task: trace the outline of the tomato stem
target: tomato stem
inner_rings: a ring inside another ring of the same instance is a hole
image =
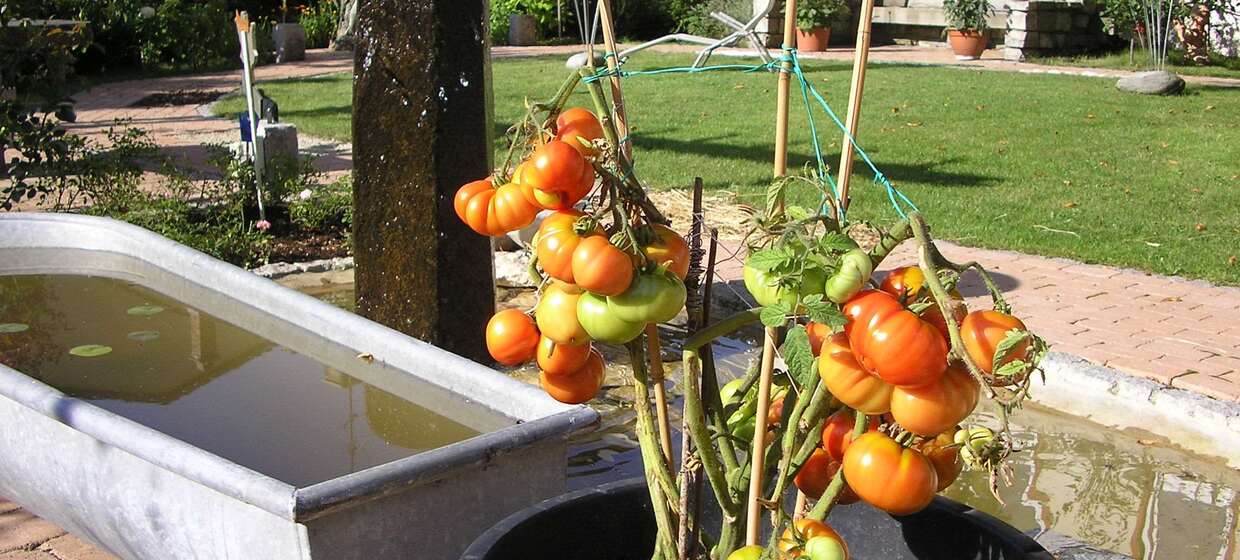
[[[846,482],[844,478],[844,471],[842,464],[820,499],[806,516],[806,518],[822,521],[827,517],[838,501]],[[868,427],[869,419],[867,414],[854,411],[855,422],[852,433],[853,439],[860,437]]]
[[[656,558],[664,558],[666,553],[674,554],[676,547],[674,542],[675,528],[671,510],[671,503],[678,501],[678,491],[675,487],[662,456],[657,438],[654,419],[651,413],[651,406],[649,390],[649,378],[646,366],[645,346],[639,337],[626,345],[629,353],[633,372],[638,439],[643,460],[644,470],[658,529],[656,540]]]

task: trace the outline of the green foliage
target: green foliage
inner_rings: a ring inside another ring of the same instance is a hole
[[[1106,32],[1128,39],[1135,36],[1138,23],[1143,21],[1142,13],[1143,9],[1141,0],[1102,0],[1102,8],[1100,14],[1103,19]]]
[[[491,3],[490,21],[491,39],[493,44],[499,45],[506,44],[509,25],[509,16],[513,14],[523,14],[533,16],[537,22],[540,30],[544,32],[554,27],[556,12],[556,3],[552,0],[497,0]]]
[[[817,375],[814,358],[807,332],[804,326],[798,324],[790,328],[780,349],[780,354],[786,363],[789,375],[802,387],[813,377]]]
[[[803,31],[808,31],[815,28],[830,28],[833,23],[846,21],[851,14],[851,9],[845,0],[802,0],[798,3],[796,23],[797,28]]]
[[[319,0],[319,1],[299,8],[300,15],[298,20],[305,30],[306,48],[324,48],[328,46],[335,36],[339,13],[339,6],[336,0]]]
[[[993,13],[993,9],[990,4],[990,0],[944,0],[943,7],[949,27],[958,30],[984,31],[988,28],[987,17]]]
[[[353,214],[352,181],[350,176],[345,176],[336,182],[322,187],[313,187],[305,189],[294,198],[289,206],[290,221],[303,230],[318,233],[342,230],[348,231],[352,228]]]
[[[729,28],[709,15],[713,12],[722,11],[740,20],[745,21],[752,17],[753,6],[751,0],[706,0],[699,2],[684,2],[688,5],[677,14],[676,24],[678,28],[688,33],[711,37],[723,37],[733,31]]]

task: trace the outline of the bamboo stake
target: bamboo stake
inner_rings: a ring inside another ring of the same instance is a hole
[[[615,39],[610,0],[600,0],[598,6],[606,53],[610,54],[605,61],[611,74],[610,79],[613,107],[613,111],[617,118],[616,125],[618,136],[619,148],[626,159],[631,161],[632,157],[631,144],[628,140],[629,130],[627,123],[625,106],[622,93],[620,77],[616,72],[619,66],[617,45]]]
[[[866,70],[870,45],[872,16],[875,0],[862,0],[860,16],[857,33],[852,80],[850,88],[848,112],[845,123],[847,133],[843,140],[837,182],[839,186],[842,208],[847,209],[850,200],[849,189],[853,166],[853,155],[854,147],[851,139],[857,135]]]
[[[755,545],[759,543],[761,532],[763,484],[764,480],[767,418],[775,354],[775,346],[778,333],[776,329],[768,327],[765,331],[758,390],[754,437],[750,455],[751,461],[750,483],[747,504],[746,545]],[[788,122],[789,99],[792,62],[786,59],[782,64],[778,79],[775,152],[774,157],[774,176],[778,178],[786,175],[787,165]],[[787,0],[785,4],[783,39],[782,45],[787,54],[794,48],[797,0]]]
[[[677,560],[688,560],[695,551],[697,542],[701,487],[700,478],[700,465],[694,467],[690,463],[693,452],[690,418],[682,409],[680,493]],[[703,180],[699,177],[694,180],[691,229],[689,237],[690,255],[690,265],[686,285],[689,295],[687,299],[688,331],[690,337],[701,328],[709,316],[709,309],[704,309],[709,298],[702,298],[703,291],[709,292],[709,285],[713,271],[714,245],[711,246],[711,261],[706,264],[708,273],[704,276],[701,269],[703,252],[702,243],[704,220],[702,206]],[[707,284],[707,288],[702,288],[703,278]]]
[[[672,461],[672,446],[668,408],[664,379],[665,370],[661,354],[661,342],[657,324],[651,323],[646,326],[651,382],[655,389],[655,402],[660,444],[664,459],[671,469],[674,465]]]

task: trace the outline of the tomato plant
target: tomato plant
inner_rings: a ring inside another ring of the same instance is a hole
[[[794,521],[792,526],[785,530],[777,544],[780,551],[794,558],[801,556],[805,552],[803,548],[807,542],[816,538],[827,538],[837,541],[844,550],[845,558],[847,558],[847,549],[842,538],[836,531],[824,522],[807,518],[802,518]]]
[[[869,254],[859,248],[850,250],[840,257],[838,270],[827,280],[825,291],[828,299],[836,303],[844,303],[860,292],[872,273],[873,267]]]
[[[531,225],[538,212],[538,208],[531,204],[522,192],[521,186],[511,183],[496,188],[491,178],[470,182],[460,188],[454,198],[454,208],[459,218],[478,234],[490,236],[498,236]]]
[[[832,334],[832,329],[828,325],[811,321],[806,326],[807,335],[810,341],[812,354],[816,357],[820,355],[821,348],[825,340],[829,338]]]
[[[921,298],[925,282],[924,274],[918,266],[904,266],[892,270],[883,280],[880,285],[880,290],[888,293],[906,302],[911,302]]]
[[[551,374],[545,370],[540,372],[540,385],[552,398],[567,404],[581,404],[593,399],[600,389],[604,378],[604,364],[602,356],[596,349],[591,349],[585,364],[581,368],[566,375],[559,375]]]
[[[627,343],[641,334],[645,328],[645,323],[624,321],[609,309],[607,298],[588,292],[579,297],[577,305],[577,313],[578,321],[591,339],[606,343],[619,344]]]
[[[582,288],[599,295],[612,296],[619,295],[629,288],[634,276],[634,266],[629,255],[610,243],[606,235],[589,235],[582,239],[573,253],[571,266],[576,284]]]
[[[866,414],[881,414],[890,410],[891,398],[893,387],[881,378],[861,367],[850,348],[847,335],[837,332],[824,342],[818,359],[818,372],[821,379],[831,393],[843,403]]]
[[[590,342],[575,345],[571,344],[560,344],[545,336],[540,339],[536,352],[536,362],[540,369],[552,375],[565,375],[577,370],[584,366],[593,347]]]
[[[917,448],[931,463],[936,473],[938,481],[936,492],[940,492],[951,486],[963,470],[964,464],[960,457],[960,447],[954,441],[954,435],[958,430],[958,426],[956,430],[949,430],[945,431],[933,439],[923,443]]]
[[[536,199],[545,209],[567,210],[587,195],[593,186],[595,175],[592,165],[574,148],[564,141],[552,140],[534,150],[521,174],[521,184],[530,186]]]
[[[661,323],[671,321],[684,307],[687,293],[684,284],[674,274],[666,270],[655,269],[637,275],[623,293],[608,298],[608,307],[621,320],[639,323]]]
[[[816,294],[823,294],[825,288],[826,274],[821,268],[808,268],[803,272],[802,276],[795,289],[789,285],[781,284],[779,276],[750,265],[747,261],[743,271],[743,278],[745,286],[758,304],[764,306],[772,306],[780,304],[789,309],[795,309],[804,297]]]
[[[575,282],[572,270],[572,256],[582,239],[575,231],[575,225],[583,213],[573,210],[554,213],[544,218],[540,225],[535,249],[539,264],[546,273],[553,278],[569,283]],[[594,233],[602,233],[597,227]]]
[[[750,545],[738,549],[734,551],[728,556],[727,560],[759,560],[764,550],[763,546],[755,545]]]
[[[590,340],[577,318],[577,306],[581,291],[571,284],[553,283],[545,289],[540,300],[535,309],[535,320],[542,335],[558,343],[574,345],[584,344]]]
[[[804,547],[805,554],[811,560],[848,560],[850,557],[848,549],[846,544],[843,540],[836,537],[822,536],[815,536],[807,541]]]
[[[678,278],[681,282],[687,277],[690,261],[690,248],[685,239],[669,227],[659,224],[653,224],[648,227],[654,239],[642,248],[646,257],[652,264],[664,266]]]
[[[794,485],[809,497],[816,499],[820,498],[841,466],[840,460],[832,458],[826,450],[821,448],[813,451],[794,478]],[[859,499],[846,484],[838,497],[838,503],[843,504],[856,503]]]
[[[896,387],[891,398],[891,413],[896,422],[909,431],[922,436],[935,436],[952,428],[966,418],[976,407],[980,393],[980,386],[962,366],[952,363],[936,381],[916,387]]]
[[[996,368],[1017,360],[1028,360],[1031,349],[1031,342],[1027,339],[1018,343],[999,364],[994,364],[995,355],[1000,344],[1011,330],[1027,331],[1024,323],[1015,317],[998,311],[984,310],[971,312],[962,321],[960,331],[967,353],[975,364],[985,373],[994,373]]]
[[[853,440],[853,434],[855,423],[855,416],[852,410],[842,409],[829,417],[823,427],[821,447],[832,461],[842,461],[844,454]],[[878,430],[879,423],[876,416],[870,418],[867,428],[867,432],[874,432]]]
[[[918,451],[904,447],[883,433],[867,433],[854,440],[845,453],[843,462],[844,476],[855,493],[866,502],[893,515],[907,515],[921,510],[929,504],[935,493],[938,485],[937,474],[929,461]]]
[[[932,382],[941,376],[947,365],[947,343],[940,332],[917,315],[903,308],[893,296],[882,291],[866,290],[847,302],[844,314],[852,319],[847,329],[850,346],[860,365],[892,385],[916,386]]]
[[[580,107],[575,107],[563,111],[556,119],[557,140],[564,141],[577,150],[584,156],[592,156],[597,154],[593,141],[603,138],[604,134],[600,121],[592,112]]]
[[[489,353],[498,363],[508,366],[513,366],[533,359],[540,335],[533,319],[522,311],[515,309],[506,309],[495,314],[488,322],[485,339]]]

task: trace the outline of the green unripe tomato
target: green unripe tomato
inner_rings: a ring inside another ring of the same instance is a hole
[[[799,303],[805,296],[823,293],[826,276],[825,272],[818,268],[808,268],[804,271],[798,292],[794,293],[791,289],[779,285],[776,277],[769,272],[746,265],[743,270],[743,277],[746,289],[751,293],[758,304],[762,306],[770,306],[781,303],[790,309],[796,309]]]
[[[579,323],[591,339],[612,344],[624,344],[634,339],[644,331],[645,323],[635,323],[622,320],[615,316],[609,308],[606,298],[586,291],[579,296],[577,304],[577,318]]]
[[[639,274],[634,277],[628,289],[619,295],[608,297],[607,302],[610,309],[619,319],[630,322],[643,323],[662,323],[672,320],[684,307],[687,295],[687,291],[683,283],[672,273],[664,269],[656,269],[653,271]]]
[[[828,536],[817,536],[808,540],[804,546],[804,550],[807,556],[812,560],[848,560],[849,556],[847,548],[842,542]]]
[[[860,292],[873,271],[872,262],[869,255],[862,249],[853,249],[841,256],[839,269],[826,283],[826,297],[833,302],[842,304]]]
[[[736,550],[728,556],[727,560],[758,560],[763,552],[763,547],[756,545],[749,545]]]

